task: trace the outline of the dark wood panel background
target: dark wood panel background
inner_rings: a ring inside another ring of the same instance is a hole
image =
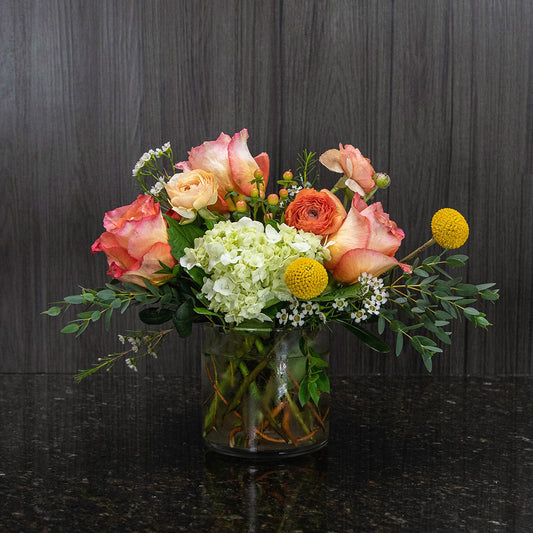
[[[533,172],[532,159],[533,3],[529,0],[265,0],[261,1],[231,0],[3,0],[0,5],[0,66],[2,225],[1,372],[74,372],[101,355],[117,349],[116,333],[140,325],[132,314],[120,320],[107,334],[99,324],[76,341],[59,333],[60,321],[39,315],[49,302],[75,292],[78,284],[94,288],[106,282],[104,255],[92,256],[89,247],[102,231],[103,212],[131,202],[137,193],[130,169],[143,152],[170,139],[177,157],[185,158],[187,150],[203,141],[248,127],[252,153],[265,150],[271,155],[272,177],[295,164],[295,156],[305,147],[319,153],[342,142],[354,144],[371,158],[376,169],[389,172],[394,184],[383,197],[385,208],[407,233],[402,250],[406,253],[428,238],[432,212],[445,205],[461,210],[470,222],[471,236],[463,251],[473,258],[463,276],[470,282],[496,281],[503,295],[497,306],[485,306],[495,326],[486,334],[462,323],[455,327],[455,343],[435,360],[435,373],[458,375],[532,374],[532,240],[530,226]],[[351,337],[337,330],[332,369],[335,374],[424,374],[418,355],[408,350],[398,359],[365,350]],[[142,372],[197,373],[199,335],[187,341],[171,340],[158,360],[145,363]],[[324,171],[324,186],[331,186],[336,178]]]

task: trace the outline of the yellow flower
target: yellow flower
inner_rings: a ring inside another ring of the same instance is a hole
[[[443,208],[436,212],[433,216],[431,223],[431,228],[434,239],[441,247],[453,249],[458,248],[464,244],[467,240],[469,235],[469,227],[467,222],[463,216],[456,210],[449,208]]]
[[[328,275],[324,266],[314,259],[308,258],[299,258],[288,265],[285,274],[284,279],[287,286],[293,295],[301,299],[311,299],[321,294],[328,284]]]

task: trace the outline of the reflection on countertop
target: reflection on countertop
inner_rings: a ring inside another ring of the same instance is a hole
[[[97,375],[77,385],[68,375],[0,375],[0,531],[136,531],[238,532],[242,531],[323,532],[415,531],[524,532],[533,530],[533,378],[502,378],[494,379],[353,377],[332,379],[332,423],[329,447],[311,455],[278,462],[252,463],[204,451],[200,434],[200,400],[197,379],[172,376],[145,377],[134,374],[123,376]]]

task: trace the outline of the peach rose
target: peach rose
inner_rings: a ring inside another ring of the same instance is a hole
[[[172,255],[168,239],[166,224],[160,210],[159,204],[154,202],[152,197],[147,195],[140,195],[132,204],[118,208],[105,214],[104,221],[105,232],[96,240],[91,249],[92,253],[103,251],[106,254],[109,266],[108,275],[121,281],[144,285],[143,277],[154,283],[161,283],[172,276],[154,273],[161,269],[160,261],[171,268],[178,263]]]
[[[173,175],[169,181],[165,184],[165,188],[169,197],[173,210],[181,216],[190,219],[195,217],[198,210],[217,203],[218,198],[217,189],[217,185],[212,174],[202,170],[191,170]]]
[[[269,156],[264,152],[253,158],[250,153],[247,145],[248,131],[244,129],[232,137],[223,133],[214,141],[207,141],[197,147],[192,148],[189,152],[189,159],[176,164],[176,168],[186,171],[190,170],[199,169],[212,173],[218,187],[218,201],[213,207],[216,211],[223,212],[230,210],[235,210],[235,204],[233,200],[225,198],[227,192],[233,190],[239,195],[249,196],[254,186],[251,182],[254,180],[254,173],[258,170],[262,170],[265,188],[268,182],[269,170]]]
[[[332,257],[324,262],[324,266],[331,271],[334,279],[343,283],[350,284],[357,282],[359,276],[364,272],[377,276],[393,266],[399,266],[408,273],[411,267],[400,263],[393,257],[400,245],[405,235],[395,222],[391,221],[388,214],[383,211],[381,203],[377,202],[368,206],[359,197],[355,196],[350,210],[340,229],[329,237],[330,244],[328,248]]]
[[[370,192],[375,188],[375,183],[373,179],[375,172],[368,159],[363,156],[359,150],[351,145],[345,145],[339,144],[339,150],[335,149],[331,149],[325,152],[320,156],[319,161],[331,171],[344,174],[348,179],[352,180],[349,187],[352,188],[362,196],[364,196]]]
[[[347,214],[341,201],[332,193],[326,189],[319,191],[312,189],[302,189],[296,194],[295,198],[288,206],[285,213],[285,223],[296,228],[319,235],[325,236],[336,232],[340,227]]]

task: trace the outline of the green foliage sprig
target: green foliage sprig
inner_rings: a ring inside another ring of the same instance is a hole
[[[477,326],[486,329],[490,324],[485,315],[472,306],[479,298],[493,302],[499,298],[498,289],[493,289],[495,283],[487,283],[476,285],[463,283],[461,277],[452,277],[443,267],[455,268],[464,266],[468,258],[465,254],[457,254],[444,258],[445,249],[439,255],[427,257],[422,262],[415,260],[411,274],[404,273],[392,280],[394,272],[389,275],[390,282],[386,284],[390,294],[390,298],[397,308],[382,308],[378,321],[378,330],[381,335],[384,331],[387,324],[396,335],[395,352],[397,356],[402,352],[405,338],[419,352],[428,371],[432,371],[432,356],[443,351],[436,343],[451,344],[451,332],[447,330],[451,320],[465,318]],[[421,328],[427,331],[427,336],[413,333]]]

